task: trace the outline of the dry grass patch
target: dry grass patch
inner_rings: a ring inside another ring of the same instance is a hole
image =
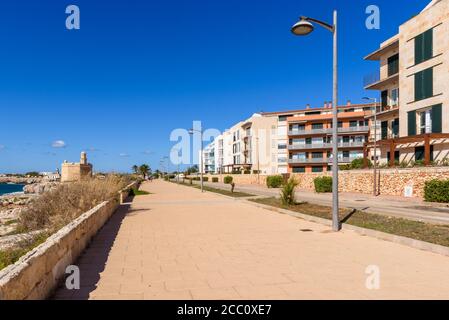
[[[339,216],[340,222],[360,227],[415,239],[449,247],[449,225],[440,225],[421,222],[385,215],[364,212],[362,211],[344,208],[341,208]],[[332,214],[331,207],[307,203],[300,203],[293,205],[282,205],[279,199],[273,198],[265,198],[261,199],[251,199],[250,201],[271,206],[289,210],[300,213],[330,220],[332,219]]]

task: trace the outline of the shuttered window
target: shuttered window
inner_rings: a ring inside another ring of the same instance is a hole
[[[382,112],[388,105],[388,90],[386,90],[381,92],[381,100]]]
[[[392,133],[394,137],[398,137],[399,135],[399,119],[395,119],[393,122],[392,127]]]
[[[388,76],[391,76],[398,73],[399,71],[399,54],[397,54],[388,58]]]
[[[408,112],[408,135],[411,136],[416,135],[416,111],[412,111]]]
[[[427,60],[433,57],[433,29],[431,29],[419,35],[415,38],[415,64],[418,64]]]
[[[442,104],[440,104],[432,107],[432,133],[441,133],[442,131]]]
[[[415,74],[415,101],[417,101],[425,99],[433,96],[433,68],[429,68],[429,69],[424,70]]]
[[[384,139],[388,139],[388,121],[384,121],[382,122],[381,123],[381,139],[384,140]]]

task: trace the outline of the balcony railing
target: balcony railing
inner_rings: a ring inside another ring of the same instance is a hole
[[[288,135],[291,136],[305,135],[318,134],[331,134],[332,132],[332,128],[325,128],[327,129],[322,129],[302,130],[292,130],[288,131]],[[365,132],[369,131],[369,126],[357,126],[355,127],[339,127],[338,129],[338,133],[342,133],[361,132]]]
[[[321,144],[293,144],[288,146],[289,151],[290,150],[300,150],[304,149],[308,150],[313,149],[329,149],[333,147],[332,143],[323,143]],[[339,148],[364,147],[364,142],[340,142],[338,145]]]
[[[310,159],[289,159],[288,162],[290,164],[332,164],[333,160],[332,158],[312,158]],[[345,157],[344,158],[340,158],[338,159],[338,163],[349,163],[358,158]]]

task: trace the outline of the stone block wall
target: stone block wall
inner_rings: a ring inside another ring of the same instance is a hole
[[[400,168],[386,169],[382,169],[378,171],[378,181],[381,195],[404,196],[405,187],[412,187],[413,191],[413,197],[422,199],[424,195],[424,188],[425,182],[434,179],[449,179],[449,167],[419,167],[415,168],[408,168],[404,169]],[[372,194],[373,190],[373,170],[350,170],[348,171],[340,171],[339,176],[339,192],[355,193]],[[323,173],[311,173],[291,174],[296,178],[299,183],[298,188],[313,191],[314,189],[314,178],[324,176],[332,176],[331,172]],[[258,185],[258,180],[257,175],[231,175],[237,185]],[[266,186],[266,176],[260,175],[260,185]],[[220,183],[225,175],[208,175],[210,183],[212,177],[219,177]]]
[[[118,194],[117,199],[104,202],[87,212],[83,214],[66,226],[51,236],[42,244],[21,257],[17,263],[11,265],[0,271],[0,300],[38,300],[48,298],[57,287],[59,283],[65,274],[65,270],[67,266],[73,264],[99,230],[105,224],[115,211],[118,206],[119,202],[123,202],[131,187],[135,186],[136,183],[131,184]]]

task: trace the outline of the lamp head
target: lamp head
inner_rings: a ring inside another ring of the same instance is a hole
[[[304,36],[310,34],[314,29],[314,28],[313,24],[308,21],[307,21],[305,17],[301,17],[299,21],[292,26],[291,31],[294,35],[300,36]]]

